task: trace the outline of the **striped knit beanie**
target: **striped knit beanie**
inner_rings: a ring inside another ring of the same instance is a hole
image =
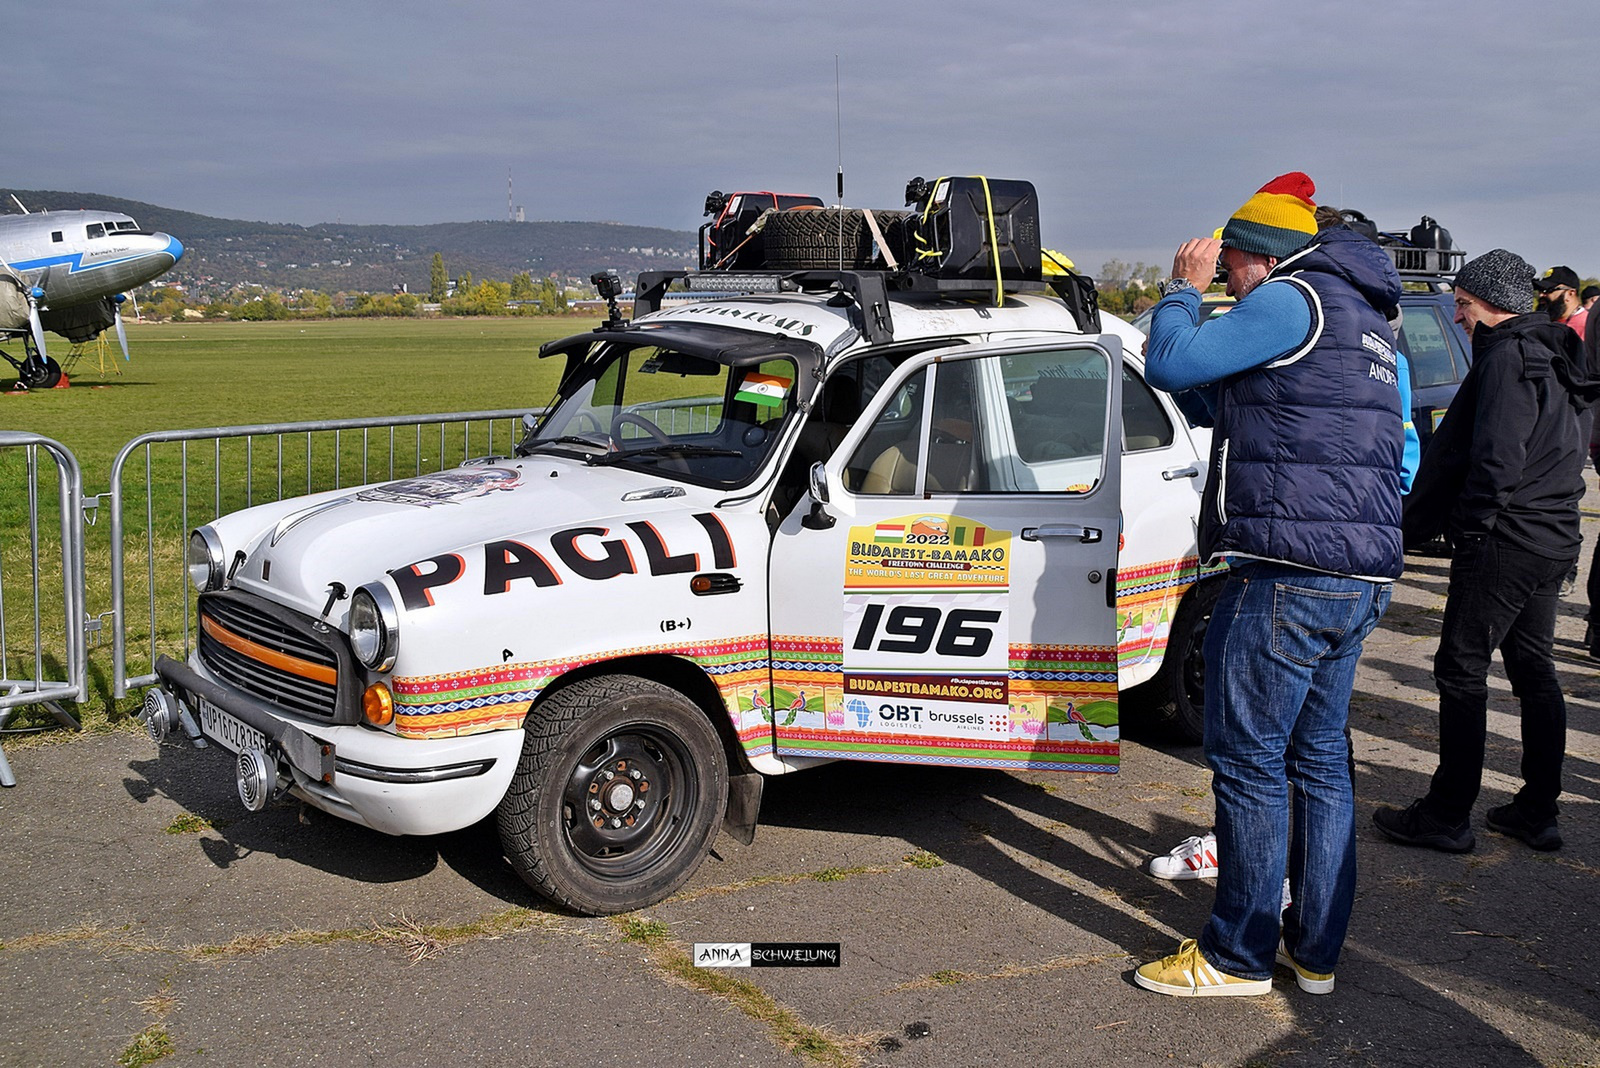
[[[1244,251],[1282,259],[1306,245],[1318,229],[1314,216],[1315,206],[1311,199],[1316,186],[1303,172],[1291,172],[1272,179],[1232,215],[1222,231],[1222,245]]]

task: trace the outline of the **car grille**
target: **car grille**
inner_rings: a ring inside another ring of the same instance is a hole
[[[245,595],[202,596],[199,607],[200,623],[198,649],[202,661],[220,681],[270,705],[302,715],[332,720],[336,718],[340,705],[341,658],[330,641],[311,632],[311,621]]]

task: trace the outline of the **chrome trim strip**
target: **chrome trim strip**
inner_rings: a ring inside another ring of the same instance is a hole
[[[335,756],[335,773],[380,782],[406,784],[422,784],[483,775],[495,764],[493,759],[432,768],[408,769],[381,768]]]

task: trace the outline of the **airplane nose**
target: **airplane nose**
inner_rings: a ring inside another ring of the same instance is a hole
[[[164,250],[172,256],[174,264],[183,256],[185,249],[181,242],[176,238],[165,234],[159,233],[155,236],[165,239],[167,244]]]

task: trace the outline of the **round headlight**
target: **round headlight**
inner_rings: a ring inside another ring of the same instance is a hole
[[[375,671],[388,671],[394,664],[398,646],[398,613],[394,601],[387,588],[382,583],[373,583],[359,588],[352,597],[348,617],[349,636],[353,654],[364,666]]]
[[[220,538],[210,526],[194,529],[189,538],[186,549],[186,566],[190,580],[197,590],[204,592],[221,588],[224,579],[226,562]]]

